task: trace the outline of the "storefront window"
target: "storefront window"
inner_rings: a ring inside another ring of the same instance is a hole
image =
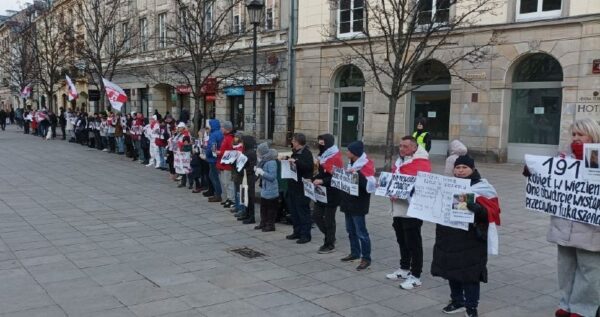
[[[561,84],[563,77],[562,69],[559,63],[549,55],[540,53],[529,56],[516,67],[514,75],[509,127],[509,143],[518,143],[548,145],[557,145],[559,141],[562,98],[562,91]]]

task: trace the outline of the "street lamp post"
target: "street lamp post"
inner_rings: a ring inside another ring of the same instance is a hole
[[[257,28],[260,24],[262,17],[262,13],[264,6],[264,0],[247,0],[246,2],[247,12],[248,10],[249,21],[253,27],[253,120],[254,130],[256,134],[256,109],[257,97],[256,93],[257,87]]]

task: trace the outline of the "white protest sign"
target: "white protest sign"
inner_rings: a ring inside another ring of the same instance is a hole
[[[249,206],[248,187],[247,179],[246,174],[244,174],[242,182],[240,186],[240,203],[245,206],[247,207]]]
[[[354,196],[358,196],[358,181],[359,177],[357,172],[349,172],[342,168],[334,168],[332,177],[331,182],[331,186],[339,189],[342,191]]]
[[[243,154],[240,153],[236,161],[236,168],[238,172],[241,172],[245,165],[248,160],[248,157]]]
[[[462,179],[435,174],[419,172],[414,187],[415,191],[411,199],[407,215],[410,217],[417,218],[426,221],[464,230],[468,230],[468,222],[451,221],[452,213],[452,202],[454,194],[468,192],[470,188],[470,179]]]
[[[584,144],[584,160],[585,162],[583,172],[584,179],[591,182],[600,183],[600,166],[599,164],[600,144]]]
[[[281,178],[284,179],[292,179],[297,180],[297,172],[295,163],[291,163],[290,161],[286,160],[282,160],[281,163]]]
[[[389,197],[394,197],[400,199],[408,199],[412,190],[413,190],[416,179],[416,176],[406,175],[397,173],[391,174],[393,173],[383,172],[380,175],[378,182],[378,186],[375,192],[375,195]]]
[[[227,150],[229,151],[225,151],[221,159],[221,163],[224,164],[233,164],[236,160],[239,154],[242,154],[238,151],[234,150]]]
[[[191,157],[190,152],[184,152],[176,151],[174,154],[174,166],[177,174],[187,174],[191,172],[190,161],[191,163]]]
[[[304,193],[304,195],[314,201],[315,201],[314,185],[311,181],[310,179],[303,179]]]
[[[526,166],[531,174],[527,179],[525,204],[527,209],[544,213],[570,220],[600,226],[600,183],[596,183],[583,179],[583,161],[570,158],[550,157],[543,156],[525,155]]]

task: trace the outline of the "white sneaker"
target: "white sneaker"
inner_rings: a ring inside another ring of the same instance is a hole
[[[420,278],[417,278],[409,274],[405,281],[400,284],[399,287],[406,290],[410,290],[421,286],[422,284]]]
[[[398,269],[392,273],[386,275],[386,278],[392,280],[406,279],[410,274],[410,271],[399,268],[400,269]]]

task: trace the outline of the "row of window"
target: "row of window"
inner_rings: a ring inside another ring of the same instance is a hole
[[[365,0],[340,0],[339,5],[337,19],[337,35],[350,36],[359,34],[363,32],[365,23]],[[517,0],[516,7],[516,20],[521,21],[559,17],[561,15],[563,0]],[[450,19],[450,7],[453,1],[449,0],[418,0],[418,12],[416,17],[418,25],[427,25],[433,23],[448,23]]]

